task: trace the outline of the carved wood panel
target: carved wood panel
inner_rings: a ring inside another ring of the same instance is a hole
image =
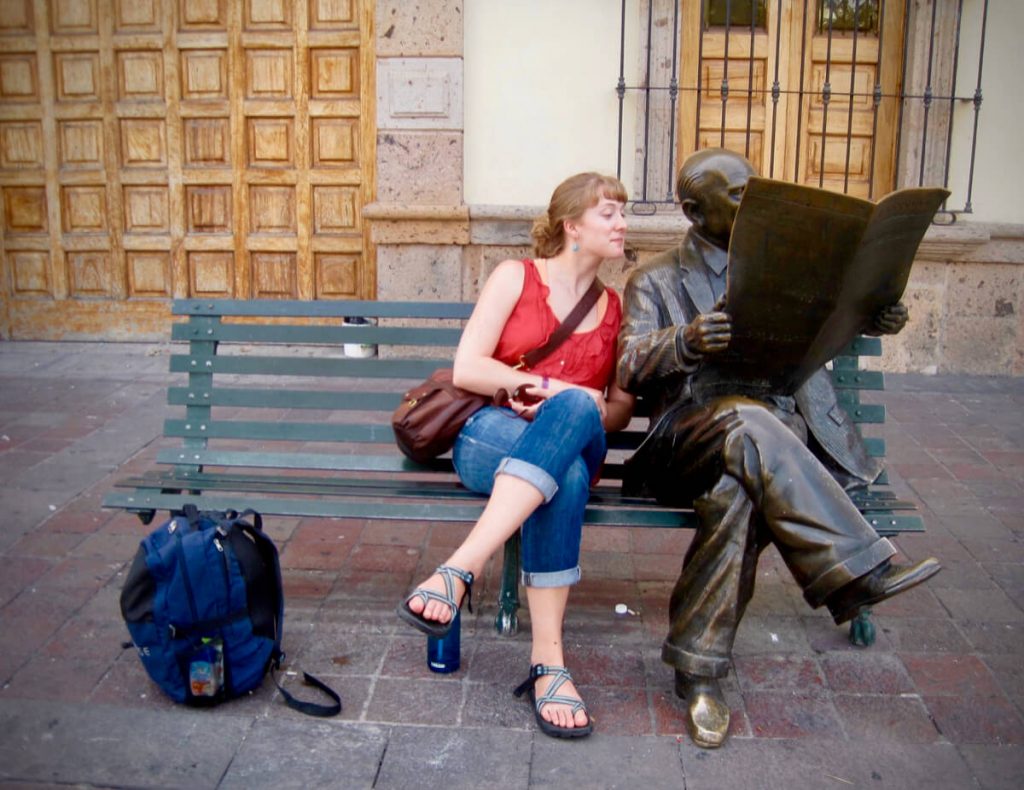
[[[57,120],[58,138],[58,165],[63,170],[86,169],[102,169],[104,165],[104,133],[102,120],[98,119],[79,120]]]
[[[125,186],[123,199],[124,215],[124,229],[126,234],[166,234],[170,232],[169,204],[168,189],[162,185],[157,186]]]
[[[807,64],[811,84],[817,86],[829,85],[831,94],[827,103],[822,91],[816,91],[804,99],[801,109],[805,122],[801,142],[807,154],[798,161],[791,154],[787,162],[796,167],[804,183],[877,199],[889,191],[894,182],[895,150],[898,103],[890,98],[880,99],[877,110],[871,93],[878,83],[881,96],[890,97],[899,92],[900,71],[903,31],[903,4],[887,3],[883,20],[885,28],[880,39],[878,32],[853,36],[851,32],[834,32],[830,39],[826,31],[817,29],[812,19],[808,21],[805,35],[810,42]]]
[[[92,338],[167,337],[169,299],[180,297],[335,299],[373,298],[376,288],[373,250],[360,215],[374,195],[372,94],[374,2],[365,0],[0,0],[0,338]]]
[[[32,0],[6,0],[0,7],[0,34],[5,35],[32,34],[34,30],[34,16],[32,4]]]
[[[34,121],[0,123],[0,167],[7,169],[35,169],[43,166],[43,140],[41,122]]]

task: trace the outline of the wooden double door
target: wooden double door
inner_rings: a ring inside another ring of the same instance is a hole
[[[685,0],[682,4],[678,162],[701,148],[722,146],[746,155],[761,175],[877,199],[893,188],[904,40],[904,0]],[[723,102],[723,79],[727,87]]]
[[[328,299],[372,298],[375,292],[374,256],[360,213],[374,190],[372,0],[5,0],[0,18],[0,189],[3,205],[0,270],[0,337],[18,339],[138,339],[166,337],[169,299],[180,297]]]

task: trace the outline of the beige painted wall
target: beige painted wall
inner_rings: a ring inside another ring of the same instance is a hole
[[[465,0],[465,160],[465,203],[545,205],[554,186],[566,176],[586,170],[615,173],[616,163],[618,100],[615,90],[619,74],[621,0]],[[628,0],[627,5],[627,68],[635,68],[638,12],[636,0]],[[631,179],[634,106],[627,95],[624,160],[631,160],[623,180]]]
[[[972,198],[974,217],[977,221],[1024,223],[1024,149],[1020,142],[1020,131],[1024,124],[1024,104],[1021,100],[1021,76],[1024,72],[1024,49],[1021,45],[1021,34],[1024,29],[1024,3],[1014,0],[990,0],[989,5],[983,69],[982,96]],[[977,83],[976,72],[983,0],[968,0],[964,3],[957,96],[973,96]],[[970,143],[974,116],[972,102],[961,102],[957,108],[950,183],[953,193],[948,205],[959,209],[964,205],[970,160]]]

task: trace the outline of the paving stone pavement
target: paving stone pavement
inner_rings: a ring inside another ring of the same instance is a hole
[[[492,630],[498,569],[493,566],[478,587],[476,614],[464,613],[462,669],[451,676],[432,675],[425,667],[425,640],[393,616],[395,602],[460,540],[466,528],[447,524],[269,518],[266,526],[281,550],[287,601],[284,645],[289,665],[321,676],[341,692],[346,708],[337,719],[315,720],[288,710],[269,681],[251,695],[213,710],[191,710],[172,704],[150,683],[133,651],[120,647],[127,634],[119,615],[118,594],[144,528],[132,515],[102,510],[98,503],[117,477],[152,468],[164,416],[170,344],[2,343],[0,349],[0,784],[4,787],[153,787],[536,788],[562,786],[673,788],[1019,788],[1024,777],[1024,379],[889,374],[886,392],[872,397],[886,404],[890,475],[899,494],[918,503],[928,532],[895,541],[910,560],[936,554],[946,569],[927,585],[876,607],[877,643],[870,649],[853,648],[825,614],[807,608],[777,554],[770,550],[760,564],[758,589],[736,643],[735,665],[724,686],[734,713],[731,739],[721,751],[695,749],[683,733],[670,670],[658,659],[669,593],[690,533],[589,527],[584,536],[583,581],[572,596],[566,631],[569,662],[595,719],[596,735],[581,742],[559,742],[538,733],[528,706],[509,693],[528,668],[527,636],[499,639]],[[636,614],[614,615],[620,601]],[[286,687],[298,687],[295,674],[284,675]]]

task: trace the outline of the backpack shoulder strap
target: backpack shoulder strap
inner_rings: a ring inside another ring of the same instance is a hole
[[[339,694],[320,680],[306,672],[302,672],[304,684],[314,687],[333,700],[333,704],[321,704],[298,699],[284,689],[278,681],[276,675],[276,671],[284,657],[284,653],[279,653],[271,660],[270,673],[272,680],[288,706],[297,711],[310,716],[326,718],[338,715],[342,709],[342,702]]]

